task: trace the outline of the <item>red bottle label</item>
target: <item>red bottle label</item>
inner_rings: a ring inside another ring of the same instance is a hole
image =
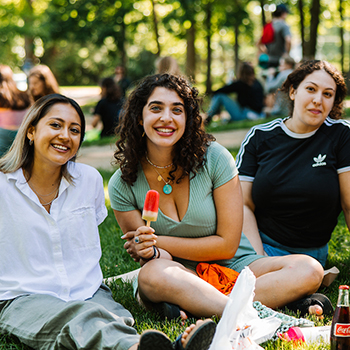
[[[336,323],[335,326],[334,331],[334,335],[340,337],[350,337],[350,324]]]

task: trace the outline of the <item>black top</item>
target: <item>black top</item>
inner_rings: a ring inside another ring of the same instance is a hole
[[[264,104],[264,91],[262,85],[256,78],[252,86],[251,86],[240,80],[237,80],[232,83],[221,88],[213,93],[223,93],[227,94],[232,93],[237,93],[237,100],[241,107],[247,107],[256,112],[260,114],[262,111]]]
[[[118,123],[119,119],[119,115],[122,105],[122,100],[112,101],[106,98],[102,98],[97,104],[95,108],[94,114],[96,114],[100,116],[103,124],[103,128],[101,132],[101,137],[109,136],[114,134],[114,130]]]
[[[313,132],[306,134],[297,134],[290,131],[285,125],[282,119],[277,119],[271,122],[253,127],[244,140],[237,156],[237,164],[241,181],[253,181],[252,194],[258,227],[265,234],[274,240],[284,245],[297,248],[309,248],[323,246],[329,241],[341,210],[338,173],[350,171],[350,123],[346,121],[327,118],[320,128]]]

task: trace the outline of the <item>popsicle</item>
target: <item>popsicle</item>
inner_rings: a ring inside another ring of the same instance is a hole
[[[159,193],[155,190],[149,190],[146,195],[144,206],[142,214],[142,219],[146,220],[147,222],[146,226],[150,227],[151,221],[156,221],[157,219],[158,214],[159,198]]]

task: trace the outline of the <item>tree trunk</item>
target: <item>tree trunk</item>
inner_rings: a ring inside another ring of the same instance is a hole
[[[22,67],[26,70],[29,70],[33,65],[36,60],[36,57],[34,53],[34,38],[31,36],[25,35],[25,39],[24,37],[25,42],[24,46],[25,52],[25,60],[24,67]],[[33,11],[33,1],[35,0],[27,0],[28,8],[29,8],[28,17],[24,16],[25,23],[30,26],[32,21]]]
[[[123,66],[125,70],[127,66],[127,57],[125,45],[126,41],[126,26],[124,20],[124,16],[121,25],[121,62],[122,68]]]
[[[191,78],[195,79],[196,58],[195,49],[195,30],[194,23],[192,23],[190,28],[187,31],[187,35],[186,33],[187,38],[187,42],[186,63],[186,70],[185,72],[188,77],[193,77]]]
[[[153,15],[154,29],[157,46],[157,51],[156,55],[159,57],[161,53],[161,49],[159,41],[158,27],[158,23],[157,16],[155,11],[154,0],[151,0],[152,6]]]
[[[266,18],[264,8],[264,0],[260,0],[260,4],[262,12],[261,11],[262,27],[264,27],[266,23]]]
[[[305,28],[304,15],[303,8],[304,10],[304,5],[303,0],[298,0],[298,5],[300,21],[300,31],[301,43],[302,53],[302,57],[304,57],[306,49],[305,34]]]
[[[319,23],[320,7],[320,0],[313,0],[312,3],[310,11],[311,12],[310,31],[310,36],[308,44],[305,48],[305,57],[308,59],[314,59],[316,54],[317,44],[317,32]]]
[[[235,70],[235,75],[237,78],[239,67],[239,61],[240,63],[239,56],[239,22],[238,24],[236,20],[234,27],[234,32],[235,38],[234,49],[235,61],[235,65],[234,72]]]
[[[206,15],[207,39],[207,65],[206,86],[206,94],[210,94],[212,90],[211,73],[211,63],[212,59],[211,50],[211,17],[212,13],[211,4],[210,1],[207,5],[206,10]]]
[[[341,70],[344,75],[345,68],[344,65],[344,54],[345,50],[344,33],[344,17],[343,4],[343,0],[339,0],[339,5],[340,23],[339,32],[341,45],[340,46],[340,50],[341,58],[340,56],[341,63],[340,61],[341,66]]]

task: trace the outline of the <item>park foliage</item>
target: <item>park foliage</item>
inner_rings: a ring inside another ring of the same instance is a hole
[[[48,65],[53,70],[61,85],[95,85],[101,77],[111,75],[116,65],[127,66],[129,76],[134,80],[154,72],[154,62],[158,55],[172,55],[179,61],[184,73],[193,77],[198,85],[207,91],[224,81],[231,72],[236,70],[239,61],[248,60],[257,63],[256,44],[261,34],[262,25],[271,19],[271,13],[280,1],[264,0],[145,0],[141,1],[127,0],[1,0],[0,5],[0,37],[1,43],[0,62],[10,64],[15,70],[20,68],[25,71],[32,65],[40,62]],[[293,54],[295,58],[312,57],[324,58],[336,64],[345,72],[349,71],[348,38],[346,34],[350,26],[350,3],[344,0],[285,0],[291,12],[287,19],[292,29],[293,39]]]

